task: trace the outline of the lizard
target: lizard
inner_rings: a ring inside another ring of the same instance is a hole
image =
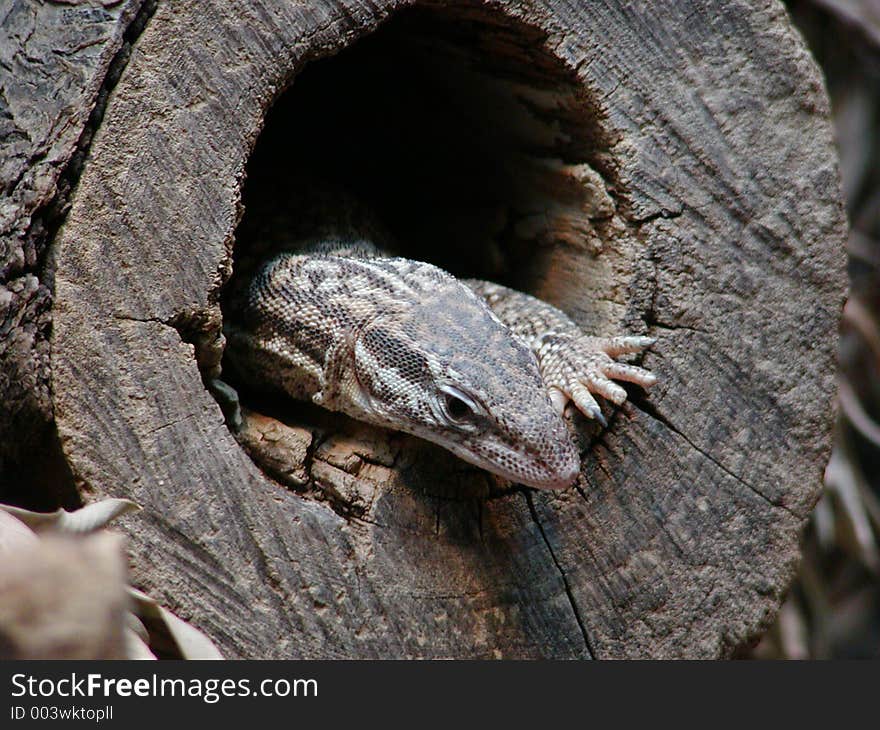
[[[628,394],[614,379],[650,387],[657,378],[644,368],[616,360],[621,355],[643,352],[655,339],[643,336],[594,337],[584,333],[566,313],[542,300],[493,282],[458,278],[432,264],[388,254],[359,232],[324,232],[302,240],[296,250],[284,250],[266,258],[244,280],[231,300],[234,317],[225,318],[226,357],[241,381],[250,387],[272,390],[375,425],[409,433],[442,446],[464,460],[516,483],[540,489],[563,489],[573,484],[580,474],[580,456],[563,415],[569,402],[591,419],[607,425],[595,395],[620,405]]]

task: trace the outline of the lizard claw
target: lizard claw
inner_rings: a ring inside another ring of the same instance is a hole
[[[625,354],[637,353],[654,344],[655,340],[649,337],[619,337],[609,338],[548,334],[542,338],[538,354],[542,373],[553,404],[558,412],[562,413],[570,400],[587,417],[608,426],[594,395],[598,395],[618,405],[624,403],[627,397],[626,391],[611,379],[631,382],[646,388],[656,383],[656,376],[644,368],[615,361],[615,357]]]

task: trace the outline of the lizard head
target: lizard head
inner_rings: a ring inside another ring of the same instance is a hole
[[[354,366],[350,402],[357,417],[432,441],[466,461],[518,483],[542,489],[560,489],[570,486],[579,475],[580,459],[565,422],[552,405],[533,352],[498,320],[482,300],[458,282],[454,288],[444,288],[389,318],[376,317],[358,332],[354,346]]]

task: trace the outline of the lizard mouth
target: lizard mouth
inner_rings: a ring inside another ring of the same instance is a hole
[[[495,445],[485,450],[477,451],[471,450],[459,444],[441,443],[441,445],[465,461],[518,484],[539,489],[552,490],[562,490],[571,486],[577,479],[580,473],[580,459],[573,449],[557,464],[551,463],[537,455],[525,455],[520,451]]]
[[[553,469],[544,464],[544,475],[537,473],[532,475],[510,476],[515,481],[538,489],[555,490],[562,490],[571,487],[580,475],[580,463],[578,459],[571,464]]]

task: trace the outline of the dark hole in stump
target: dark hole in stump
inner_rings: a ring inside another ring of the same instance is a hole
[[[609,153],[611,143],[587,94],[572,71],[543,47],[544,33],[501,15],[483,10],[414,8],[400,12],[376,31],[333,56],[309,64],[271,108],[248,165],[243,195],[244,214],[236,234],[233,277],[227,292],[237,286],[237,277],[269,252],[297,245],[289,234],[302,216],[315,216],[309,191],[343,189],[371,211],[391,235],[396,253],[431,262],[459,276],[485,278],[540,295],[536,284],[551,266],[554,247],[571,247],[591,257],[601,251],[606,225],[615,213],[614,165]],[[256,400],[245,392],[243,401],[261,412],[279,416],[277,401]],[[299,410],[297,423],[313,419]],[[334,216],[331,206],[318,214]]]
[[[572,72],[544,48],[541,33],[496,14],[413,9],[401,12],[378,30],[330,58],[311,63],[271,108],[248,166],[243,198],[246,210],[237,234],[237,256],[246,256],[255,238],[273,235],[273,222],[284,224],[284,213],[296,205],[290,193],[311,180],[340,185],[372,209],[408,256],[433,262],[459,276],[480,276],[525,289],[542,248],[558,245],[589,246],[589,236],[601,237],[601,222],[613,213],[607,191],[613,187],[613,170],[607,150],[610,144],[583,89]]]

